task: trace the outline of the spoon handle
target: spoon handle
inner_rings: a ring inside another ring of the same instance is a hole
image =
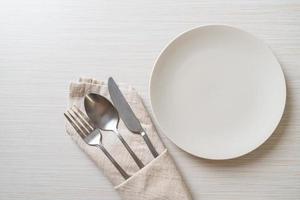
[[[97,145],[98,149],[99,147],[107,157],[117,169],[123,177],[124,179],[128,179],[130,177],[123,169],[116,161],[111,155],[102,145],[103,144]]]
[[[118,131],[115,131],[115,132],[122,143],[125,147],[136,163],[141,170],[144,166],[144,165],[141,161],[129,146],[122,136]]]
[[[147,133],[143,131],[142,133],[141,131],[141,136],[142,136],[149,149],[154,157],[154,158],[158,157],[159,154],[158,153],[155,149],[155,148],[152,143],[147,134],[145,134]]]

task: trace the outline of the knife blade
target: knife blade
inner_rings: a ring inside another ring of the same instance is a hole
[[[108,88],[111,98],[112,101],[114,105],[117,109],[121,118],[124,122],[128,129],[134,133],[140,133],[144,131],[139,121],[128,103],[122,93],[113,79],[113,78],[110,77],[108,81]]]
[[[111,76],[108,81],[108,88],[111,98],[112,101],[114,105],[118,111],[121,118],[126,126],[130,131],[134,133],[139,134],[143,137],[149,149],[155,158],[159,155],[155,149],[149,138],[140,123],[140,122],[136,116],[120,90],[116,83]]]

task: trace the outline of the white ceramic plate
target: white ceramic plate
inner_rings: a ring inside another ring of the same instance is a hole
[[[150,94],[151,104],[156,121],[166,136],[182,149],[196,156],[209,159],[231,159],[245,154],[255,149],[268,139],[278,124],[284,111],[286,96],[286,88],[284,76],[279,63],[271,51],[263,42],[252,35],[236,28],[222,25],[210,25],[193,29],[182,34],[175,39],[162,51],[155,64],[150,83]]]

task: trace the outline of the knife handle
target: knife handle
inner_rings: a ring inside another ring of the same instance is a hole
[[[159,156],[157,155],[159,155],[155,149],[155,148],[152,143],[148,136],[147,136],[146,132],[142,131],[144,132],[141,132],[141,134],[149,149],[154,157],[155,158]]]

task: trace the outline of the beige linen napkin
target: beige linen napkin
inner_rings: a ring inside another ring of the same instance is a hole
[[[139,169],[125,148],[113,132],[102,132],[103,138],[103,144],[105,147],[127,173],[131,175],[130,179],[124,180],[123,178],[111,163],[105,156],[101,150],[97,148],[89,146],[82,140],[70,124],[66,123],[67,132],[83,151],[87,153],[111,182],[124,200],[152,200],[156,199],[171,200],[190,200],[191,197],[181,176],[167,150],[159,138],[148,113],[145,108],[141,99],[136,91],[131,86],[119,85],[122,92],[143,126],[156,149],[160,155],[154,159],[143,139],[140,135],[134,134],[129,131],[121,120],[119,124],[119,131],[132,149],[146,166],[142,169]],[[80,78],[79,82],[72,82],[70,85],[69,102],[69,106],[76,105],[85,113],[83,101],[85,94],[92,92],[100,94],[110,99],[107,86],[104,82],[93,79],[88,79]]]

